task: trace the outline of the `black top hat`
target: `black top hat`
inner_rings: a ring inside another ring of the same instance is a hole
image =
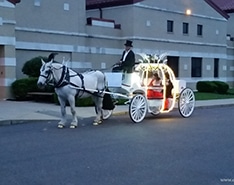
[[[128,40],[126,40],[126,43],[124,44],[125,46],[134,47],[132,45],[132,41]]]

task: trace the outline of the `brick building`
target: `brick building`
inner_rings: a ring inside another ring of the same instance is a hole
[[[133,41],[134,49],[135,53],[139,53],[158,54],[166,52],[168,55],[168,63],[173,69],[178,79],[185,79],[190,87],[194,89],[197,81],[202,80],[221,80],[227,82],[232,86],[234,81],[234,44],[233,40],[234,32],[234,25],[232,24],[234,17],[233,4],[224,4],[222,0],[176,0],[172,1],[168,0],[163,1],[147,0],[70,0],[69,2],[64,0],[51,1],[45,0],[25,0],[20,2],[20,0],[0,0],[0,99],[11,97],[10,86],[15,79],[23,78],[24,76],[21,71],[24,62],[36,56],[47,56],[51,52],[58,52],[57,60],[70,59],[70,67],[82,71],[90,68],[99,69],[107,69],[119,60],[125,40],[129,39]]]

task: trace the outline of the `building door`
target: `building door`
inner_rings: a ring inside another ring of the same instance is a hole
[[[179,57],[172,56],[168,56],[167,58],[168,62],[167,60],[167,65],[172,69],[175,75],[175,77],[178,77],[179,75]]]

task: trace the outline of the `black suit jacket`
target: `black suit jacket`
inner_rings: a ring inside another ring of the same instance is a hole
[[[133,69],[133,67],[135,64],[135,55],[133,51],[131,50],[130,50],[126,57],[124,61],[123,60],[123,59],[125,52],[124,50],[121,58],[122,64],[122,68],[124,72],[131,73]]]

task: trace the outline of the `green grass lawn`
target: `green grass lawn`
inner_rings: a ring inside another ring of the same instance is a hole
[[[207,93],[197,92],[193,93],[195,94],[195,99],[198,100],[208,100],[217,99],[221,99],[234,98],[234,88],[230,89],[229,89],[227,94],[223,94],[211,93]]]

